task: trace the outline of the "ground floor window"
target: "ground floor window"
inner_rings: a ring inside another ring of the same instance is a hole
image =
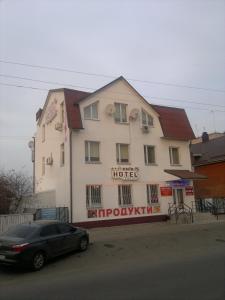
[[[131,186],[132,185],[119,185],[118,188],[118,193],[119,205],[122,206],[127,206],[132,204]]]
[[[87,207],[101,207],[102,197],[102,189],[101,185],[87,185],[86,188],[86,203]]]
[[[147,200],[148,204],[158,203],[159,202],[159,198],[158,185],[154,184],[147,184]]]

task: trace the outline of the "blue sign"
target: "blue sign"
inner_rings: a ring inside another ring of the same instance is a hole
[[[173,188],[178,187],[183,187],[190,186],[190,180],[185,179],[181,179],[179,180],[167,181],[167,184],[171,187],[175,187]]]

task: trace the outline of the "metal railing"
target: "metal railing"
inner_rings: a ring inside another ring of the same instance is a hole
[[[205,212],[209,212],[213,215],[215,215],[217,219],[220,214],[225,214],[225,199],[221,198],[220,199],[216,198],[212,199],[212,202],[207,201],[209,200],[203,199],[198,199],[193,202],[192,203],[192,208],[194,208],[196,212],[204,213]]]
[[[193,223],[194,221],[193,213],[193,209],[191,207],[184,203],[179,204],[169,203],[169,205],[168,214],[170,219],[175,218],[176,223],[176,225],[181,217],[186,220],[186,223]]]

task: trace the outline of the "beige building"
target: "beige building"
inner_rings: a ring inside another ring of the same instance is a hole
[[[154,221],[167,219],[169,203],[184,204],[191,206],[194,196],[192,179],[197,176],[191,170],[189,143],[194,135],[184,110],[182,109],[151,105],[122,77],[120,77],[102,88],[92,93],[66,89],[50,90],[43,108],[37,112],[37,130],[35,140],[35,157],[34,161],[35,179],[35,193],[45,204],[51,199],[51,204],[57,207],[68,206],[70,213],[70,221],[79,225],[88,226],[119,224]]]

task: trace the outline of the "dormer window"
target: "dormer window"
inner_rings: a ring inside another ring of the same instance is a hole
[[[142,110],[142,119],[141,117],[142,122],[142,126],[147,126],[152,127],[153,125],[153,117],[146,112],[147,111]]]
[[[84,108],[84,119],[89,120],[98,120],[98,102],[96,102]]]
[[[122,103],[115,103],[115,116],[114,114],[115,122],[118,123],[127,123],[127,118],[126,109],[127,105]]]

